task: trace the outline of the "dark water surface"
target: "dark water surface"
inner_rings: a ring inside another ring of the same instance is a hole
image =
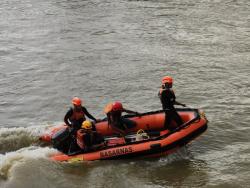
[[[0,187],[12,188],[99,187],[229,187],[250,187],[250,130],[249,126],[250,116],[250,4],[249,0],[159,0],[145,1],[121,0],[2,0],[0,4],[0,153]],[[111,101],[118,100],[122,101],[126,107],[142,112],[161,109],[157,94],[160,84],[161,76],[170,75],[175,79],[174,86],[178,100],[190,106],[202,108],[210,121],[208,131],[190,145],[175,154],[160,159],[144,160],[101,161],[75,164],[60,164],[49,161],[48,156],[55,151],[48,147],[41,147],[37,139],[47,126],[61,123],[64,115],[70,105],[70,101],[73,96],[82,97],[88,110],[98,118],[104,117],[102,110],[105,104]]]

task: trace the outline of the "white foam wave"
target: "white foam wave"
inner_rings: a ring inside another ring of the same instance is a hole
[[[5,137],[10,135],[22,132],[28,133],[29,135],[36,136],[40,136],[50,127],[54,125],[33,125],[35,126],[21,127],[17,127],[5,128],[1,128],[0,131],[0,135],[1,137]]]
[[[7,179],[9,178],[11,174],[11,170],[17,165],[24,162],[28,159],[36,159],[47,158],[51,155],[57,152],[55,149],[49,148],[47,147],[43,148],[34,146],[30,146],[32,147],[23,148],[19,150],[12,152],[7,153],[3,155],[4,154],[0,154],[0,177],[4,178],[2,179]]]
[[[35,126],[21,127],[1,128],[0,131],[0,153],[3,153],[12,151],[17,150],[21,148],[26,147],[39,143],[39,137],[47,131],[52,125],[37,125]]]

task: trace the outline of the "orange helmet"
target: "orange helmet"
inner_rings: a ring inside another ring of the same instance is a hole
[[[112,110],[115,111],[122,111],[123,109],[122,103],[117,101],[113,103],[112,106]]]
[[[81,99],[77,97],[74,97],[72,100],[72,104],[77,105],[75,106],[80,106],[82,103]]]
[[[104,109],[104,113],[107,114],[112,111],[113,104],[111,103],[110,103],[106,105]]]
[[[162,78],[162,84],[167,84],[165,83],[172,84],[173,82],[173,81],[172,77],[168,76],[166,76]]]

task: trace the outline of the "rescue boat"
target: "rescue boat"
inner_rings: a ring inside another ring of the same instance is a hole
[[[133,115],[125,115],[124,117],[132,120],[136,122],[136,127],[128,130],[128,134],[124,137],[114,136],[115,132],[105,119],[95,125],[97,132],[103,135],[105,139],[103,147],[86,153],[81,153],[70,155],[59,152],[52,156],[51,159],[57,161],[64,161],[68,162],[81,161],[108,160],[106,159],[120,159],[136,157],[157,157],[166,155],[171,153],[190,142],[206,131],[208,121],[203,111],[197,109],[183,108],[177,110],[184,122],[184,124],[171,131],[164,128],[165,114],[163,110],[144,113],[139,116]],[[51,128],[48,132],[42,135],[40,139],[46,142],[51,142],[52,138],[61,131],[62,132],[67,126],[64,125]]]

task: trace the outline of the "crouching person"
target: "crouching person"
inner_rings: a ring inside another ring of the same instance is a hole
[[[96,150],[103,147],[104,145],[104,141],[103,136],[99,134],[95,131],[93,123],[87,120],[83,122],[82,125],[81,129],[77,131],[77,143],[79,147],[80,147],[83,152],[87,152]]]
[[[125,112],[129,114],[134,114],[138,116],[141,116],[141,114],[137,112],[123,108],[123,104],[117,101],[116,102],[108,104],[105,108],[104,111],[106,113],[108,121],[108,124],[112,127],[114,131],[124,136],[130,128],[132,128],[136,127],[136,122],[133,121],[129,119],[122,117],[122,113]]]

